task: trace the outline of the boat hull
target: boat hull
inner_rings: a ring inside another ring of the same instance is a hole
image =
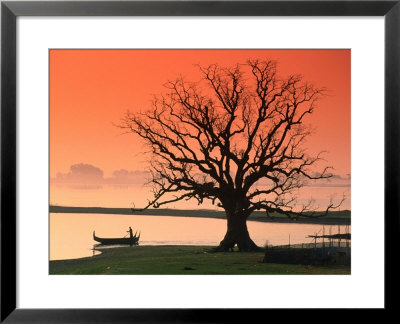
[[[130,245],[138,245],[140,236],[140,234],[137,238],[136,235],[134,237],[124,238],[101,238],[96,236],[94,232],[93,235],[93,239],[98,242],[104,245],[113,245],[117,244]]]

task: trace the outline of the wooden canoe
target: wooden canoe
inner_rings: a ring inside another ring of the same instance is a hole
[[[124,244],[133,245],[138,245],[140,236],[140,232],[138,236],[136,235],[137,233],[132,237],[122,238],[104,238],[98,237],[95,235],[95,231],[93,231],[93,239],[98,242],[99,242],[104,245]]]

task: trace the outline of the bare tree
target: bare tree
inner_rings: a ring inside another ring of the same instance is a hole
[[[311,179],[316,180],[330,177],[328,166],[317,172],[314,168],[321,159],[321,153],[311,157],[304,147],[305,140],[310,134],[310,129],[303,124],[308,115],[312,114],[325,90],[303,81],[301,75],[292,75],[282,79],[277,73],[277,63],[273,61],[250,60],[245,64],[239,64],[232,68],[225,68],[214,65],[199,68],[203,79],[196,83],[186,82],[182,77],[166,83],[167,93],[154,98],[152,108],[144,113],[127,113],[121,126],[131,132],[140,136],[149,147],[152,155],[150,162],[154,196],[143,209],[160,206],[181,200],[196,199],[200,205],[205,199],[225,209],[227,220],[227,232],[215,251],[227,251],[237,245],[240,251],[253,251],[259,249],[249,236],[246,223],[248,217],[254,211],[263,209],[268,217],[277,212],[295,220],[300,217],[319,217],[327,214],[330,209],[338,207],[330,203],[322,213],[314,210],[311,203],[298,205],[295,193]]]

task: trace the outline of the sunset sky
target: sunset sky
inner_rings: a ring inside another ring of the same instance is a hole
[[[292,74],[302,74],[305,80],[319,87],[325,87],[329,90],[328,95],[321,100],[318,109],[307,119],[316,132],[306,141],[309,152],[329,151],[325,156],[327,165],[333,166],[335,177],[322,186],[328,195],[337,191],[340,195],[345,187],[349,195],[350,188],[350,114],[350,67],[351,57],[350,50],[50,50],[50,173],[51,183],[50,202],[54,204],[129,207],[129,193],[121,194],[121,189],[107,186],[119,184],[142,184],[147,164],[142,143],[134,134],[125,134],[116,126],[127,111],[147,110],[153,95],[165,92],[164,83],[182,74],[188,81],[197,81],[201,78],[196,65],[206,66],[217,62],[220,66],[230,66],[240,63],[245,63],[247,59],[272,59],[278,61],[278,72],[282,77]],[[304,191],[311,196],[320,191],[322,187],[309,187]],[[349,197],[345,207],[350,208]]]

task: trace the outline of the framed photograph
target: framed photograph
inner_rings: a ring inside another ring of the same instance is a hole
[[[391,308],[388,281],[396,281],[389,252],[398,233],[399,95],[399,27],[400,5],[398,1],[128,1],[116,2],[44,1],[3,1],[1,5],[1,132],[2,186],[1,209],[1,320],[7,322],[138,322],[199,321],[226,322],[239,311],[256,313],[279,308]]]

